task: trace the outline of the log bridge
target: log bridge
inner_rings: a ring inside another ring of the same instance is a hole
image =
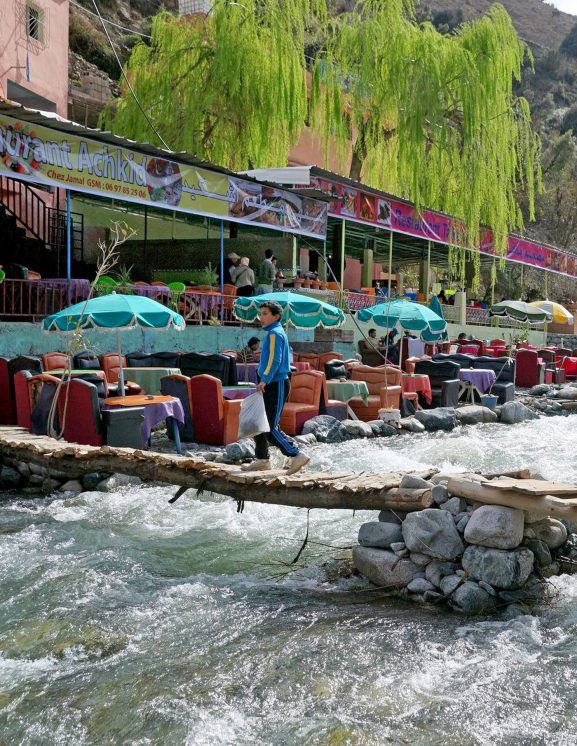
[[[288,476],[284,470],[257,472],[242,472],[237,465],[221,464],[188,457],[127,448],[99,447],[75,444],[42,436],[33,435],[23,428],[3,425],[0,429],[0,461],[10,465],[20,462],[33,463],[44,467],[55,475],[72,479],[90,472],[118,473],[179,486],[182,492],[189,488],[229,496],[240,503],[248,501],[311,509],[396,510],[407,512],[420,510],[435,506],[431,489],[409,489],[399,487],[405,473],[303,472]],[[449,493],[479,503],[502,505],[577,521],[577,485],[549,482],[532,478],[528,469],[505,474],[493,475],[471,473],[447,476]],[[424,479],[439,476],[438,469],[410,472]]]

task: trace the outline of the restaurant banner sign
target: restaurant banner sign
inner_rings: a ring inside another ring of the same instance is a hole
[[[326,179],[311,177],[311,186],[318,189],[331,198],[329,205],[329,215],[380,228],[448,245],[452,243],[466,247],[464,224],[445,215],[428,210],[418,213],[411,204]],[[577,256],[563,251],[511,235],[508,240],[508,246],[505,260],[520,263],[571,277],[577,277]],[[496,252],[491,231],[485,229],[481,238],[480,253],[494,256]]]
[[[155,157],[127,148],[41,126],[11,117],[0,115],[0,174],[43,185],[48,185],[171,210],[211,217],[322,239],[326,236],[327,218],[327,204],[322,201],[186,164],[163,157]]]

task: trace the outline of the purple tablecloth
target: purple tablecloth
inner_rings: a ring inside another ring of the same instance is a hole
[[[461,369],[459,376],[461,381],[472,384],[480,393],[484,393],[489,390],[496,380],[496,375],[494,371],[490,369]]]
[[[144,418],[142,426],[142,431],[143,441],[147,442],[150,436],[153,427],[160,422],[168,417],[173,417],[184,425],[184,413],[182,405],[179,399],[173,398],[172,400],[164,402],[157,402],[144,405]],[[104,404],[103,409],[108,410],[118,409],[118,407]]]
[[[223,397],[228,400],[236,400],[243,399],[256,392],[255,387],[240,387],[223,387],[222,389]]]
[[[169,287],[164,286],[142,285],[134,285],[130,287],[133,294],[154,299],[160,296],[169,298],[171,295],[171,291]]]
[[[238,382],[242,381],[254,383],[258,383],[257,373],[259,365],[258,363],[237,363],[237,372]]]

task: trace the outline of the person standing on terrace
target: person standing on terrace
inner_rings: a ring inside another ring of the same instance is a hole
[[[268,293],[272,292],[276,274],[276,269],[272,261],[273,255],[273,251],[270,249],[265,249],[265,257],[260,266],[258,277],[259,283],[258,294]]]
[[[311,460],[279,429],[279,422],[284,405],[290,395],[290,372],[291,352],[287,336],[280,322],[282,315],[282,308],[278,303],[271,301],[260,304],[260,323],[266,334],[263,344],[261,357],[258,370],[259,382],[256,389],[263,394],[266,413],[271,432],[255,435],[255,461],[242,467],[243,471],[258,471],[271,469],[269,443],[279,448],[283,455],[291,458],[288,474],[296,473]]]

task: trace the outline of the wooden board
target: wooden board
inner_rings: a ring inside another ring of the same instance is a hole
[[[534,479],[515,479],[503,476],[496,479],[481,482],[486,486],[503,490],[511,490],[530,495],[550,495],[574,497],[577,498],[577,485],[565,483]]]

